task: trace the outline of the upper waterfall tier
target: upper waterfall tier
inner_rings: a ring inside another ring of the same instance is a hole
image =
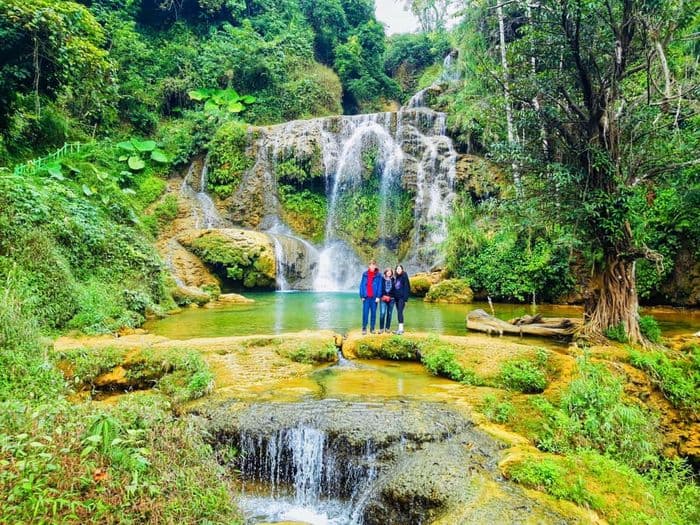
[[[284,186],[298,192],[308,188],[325,197],[325,225],[322,232],[323,242],[321,253],[343,241],[351,246],[359,255],[329,264],[320,264],[315,282],[320,289],[340,289],[348,287],[347,279],[360,267],[359,257],[376,256],[388,263],[407,262],[413,271],[423,270],[440,263],[439,246],[446,236],[445,219],[450,210],[454,192],[456,154],[451,139],[445,135],[446,116],[427,108],[406,108],[396,112],[390,112],[300,120],[272,126],[249,128],[246,153],[255,160],[252,167],[245,172],[234,194],[227,204],[232,222],[264,230],[272,229],[285,215],[285,201],[279,187]],[[306,234],[292,225],[297,234]]]

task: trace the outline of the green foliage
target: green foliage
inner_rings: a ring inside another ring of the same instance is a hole
[[[222,198],[230,196],[237,188],[242,178],[244,172],[252,166],[252,160],[246,153],[248,135],[247,131],[248,127],[245,123],[237,121],[230,121],[218,128],[210,144],[210,169],[208,182],[210,189]]]
[[[376,358],[383,359],[409,361],[416,361],[420,360],[421,350],[420,344],[407,338],[395,336],[387,339],[383,338],[378,341],[359,343],[357,350],[358,357],[366,359],[372,359]]]
[[[439,71],[439,65],[450,50],[449,38],[447,32],[436,32],[432,33],[410,33],[394,35],[388,38],[386,51],[384,57],[384,68],[387,74],[396,80],[401,87],[403,98],[409,97],[423,86],[419,86],[419,80],[425,71],[434,64]]]
[[[660,446],[660,438],[655,420],[648,412],[624,399],[622,382],[601,364],[592,363],[586,356],[577,361],[577,374],[561,397],[556,406],[541,398],[535,398],[534,403],[544,417],[537,440],[539,449],[556,452],[564,452],[588,448],[598,450],[605,455],[638,469],[646,469],[657,463]]]
[[[661,343],[661,330],[658,323],[653,316],[641,316],[639,320],[640,329],[643,336],[648,340],[653,343]]]
[[[676,407],[696,413],[700,410],[700,350],[696,347],[691,355],[672,359],[665,351],[647,351],[643,352],[630,349],[630,361],[632,365],[645,371],[658,386],[668,400]]]
[[[214,115],[219,115],[223,112],[236,114],[244,111],[247,105],[254,103],[256,100],[254,96],[248,95],[240,95],[233,89],[199,88],[201,89],[192,90],[187,93],[192,100],[199,102],[204,102],[204,111]]]
[[[425,367],[431,374],[444,377],[467,384],[474,385],[482,385],[483,381],[476,375],[474,371],[467,369],[458,362],[454,349],[450,346],[436,341],[428,341],[422,347],[421,360]]]
[[[178,200],[176,196],[172,194],[167,194],[164,198],[153,210],[153,216],[158,220],[159,225],[163,225],[174,220],[178,214]]]
[[[506,388],[519,391],[525,393],[539,393],[543,392],[547,385],[547,378],[546,369],[548,358],[548,351],[539,348],[537,358],[533,360],[524,359],[507,361],[502,365],[500,373],[500,380]]]
[[[574,483],[570,484],[567,479],[567,470],[557,462],[547,459],[525,461],[518,464],[510,470],[509,475],[515,481],[529,487],[544,491],[559,499],[565,499],[581,505],[595,509],[599,509],[602,504],[598,498],[587,490],[585,480],[579,476]]]
[[[478,208],[471,204],[471,199],[463,194],[455,205],[455,209],[448,222],[448,237],[446,246],[448,267],[453,274],[467,279],[473,290],[483,292],[495,299],[525,301],[532,297],[533,292],[541,301],[553,301],[570,290],[573,283],[569,262],[571,241],[565,230],[549,224],[533,209],[529,216],[523,217],[526,212],[519,207],[511,207],[507,202],[492,210],[488,202]]]
[[[314,242],[318,243],[322,242],[325,231],[328,204],[326,196],[310,190],[297,190],[291,185],[279,185],[278,189],[285,222],[291,226],[293,230]]]
[[[625,329],[624,323],[620,323],[620,324],[609,327],[605,329],[604,334],[608,339],[622,343],[626,343],[629,341],[627,333]]]
[[[515,413],[515,408],[510,402],[505,400],[499,401],[496,396],[492,394],[489,394],[484,397],[483,404],[481,409],[488,419],[494,422],[503,424],[509,422]]]

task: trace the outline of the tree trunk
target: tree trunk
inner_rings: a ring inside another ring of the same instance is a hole
[[[635,279],[635,263],[618,256],[608,256],[603,267],[595,273],[592,282],[592,294],[585,303],[583,335],[599,338],[604,335],[607,329],[622,325],[630,342],[646,344],[646,342],[639,329],[638,300]]]
[[[499,25],[499,36],[501,60],[501,64],[503,72],[503,83],[506,118],[508,142],[511,146],[515,144],[515,133],[511,103],[510,88],[510,80],[506,49],[504,21],[504,16],[502,4],[497,4],[497,14]],[[513,162],[512,165],[515,189],[518,196],[522,195],[522,188],[519,171],[517,163]]]

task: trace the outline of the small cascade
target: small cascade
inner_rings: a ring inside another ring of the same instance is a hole
[[[255,512],[264,512],[267,518],[282,519],[299,519],[313,517],[310,521],[323,523],[330,517],[333,523],[348,525],[359,525],[363,522],[362,515],[374,482],[378,475],[376,452],[370,441],[366,443],[362,454],[348,456],[347,444],[333,441],[327,433],[307,423],[279,430],[268,436],[252,433],[242,432],[240,439],[241,457],[240,470],[242,478],[255,485],[267,484],[272,499],[256,497],[244,498],[241,503],[244,510],[252,506]]]
[[[419,91],[412,96],[406,104],[405,108],[418,108],[427,106],[426,100],[428,92],[435,91],[439,93],[442,91],[441,85],[455,82],[460,79],[461,74],[455,62],[456,55],[456,51],[452,51],[445,56],[443,63],[443,67],[441,72],[437,79],[429,86]]]
[[[275,250],[277,274],[277,287],[280,291],[297,290],[307,290],[312,288],[319,261],[320,255],[316,247],[307,241],[293,234],[289,228],[276,217],[272,221],[272,226],[266,232],[272,240]]]
[[[195,190],[192,186],[195,172],[198,162],[194,160],[190,165],[181,185],[180,193],[195,204],[192,210],[195,228],[223,228],[230,225],[220,215],[212,199],[206,191],[209,165],[209,155],[207,155],[202,163],[197,184],[199,190]]]

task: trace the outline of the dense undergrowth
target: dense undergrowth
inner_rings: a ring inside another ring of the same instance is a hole
[[[240,518],[230,496],[225,475],[216,462],[209,446],[204,443],[201,430],[193,420],[175,417],[173,411],[177,403],[204,393],[198,386],[211,381],[208,373],[197,360],[201,358],[179,353],[170,357],[171,366],[165,365],[161,355],[153,362],[172,371],[158,382],[159,390],[127,396],[113,406],[69,401],[71,390],[57,364],[57,359],[39,336],[39,321],[15,282],[5,282],[0,307],[0,480],[0,492],[5,496],[0,514],[2,523],[171,523],[175,522],[240,523]],[[95,370],[97,356],[80,358],[78,352],[73,354],[77,368],[86,380]],[[115,363],[113,352],[106,352],[98,359]]]

